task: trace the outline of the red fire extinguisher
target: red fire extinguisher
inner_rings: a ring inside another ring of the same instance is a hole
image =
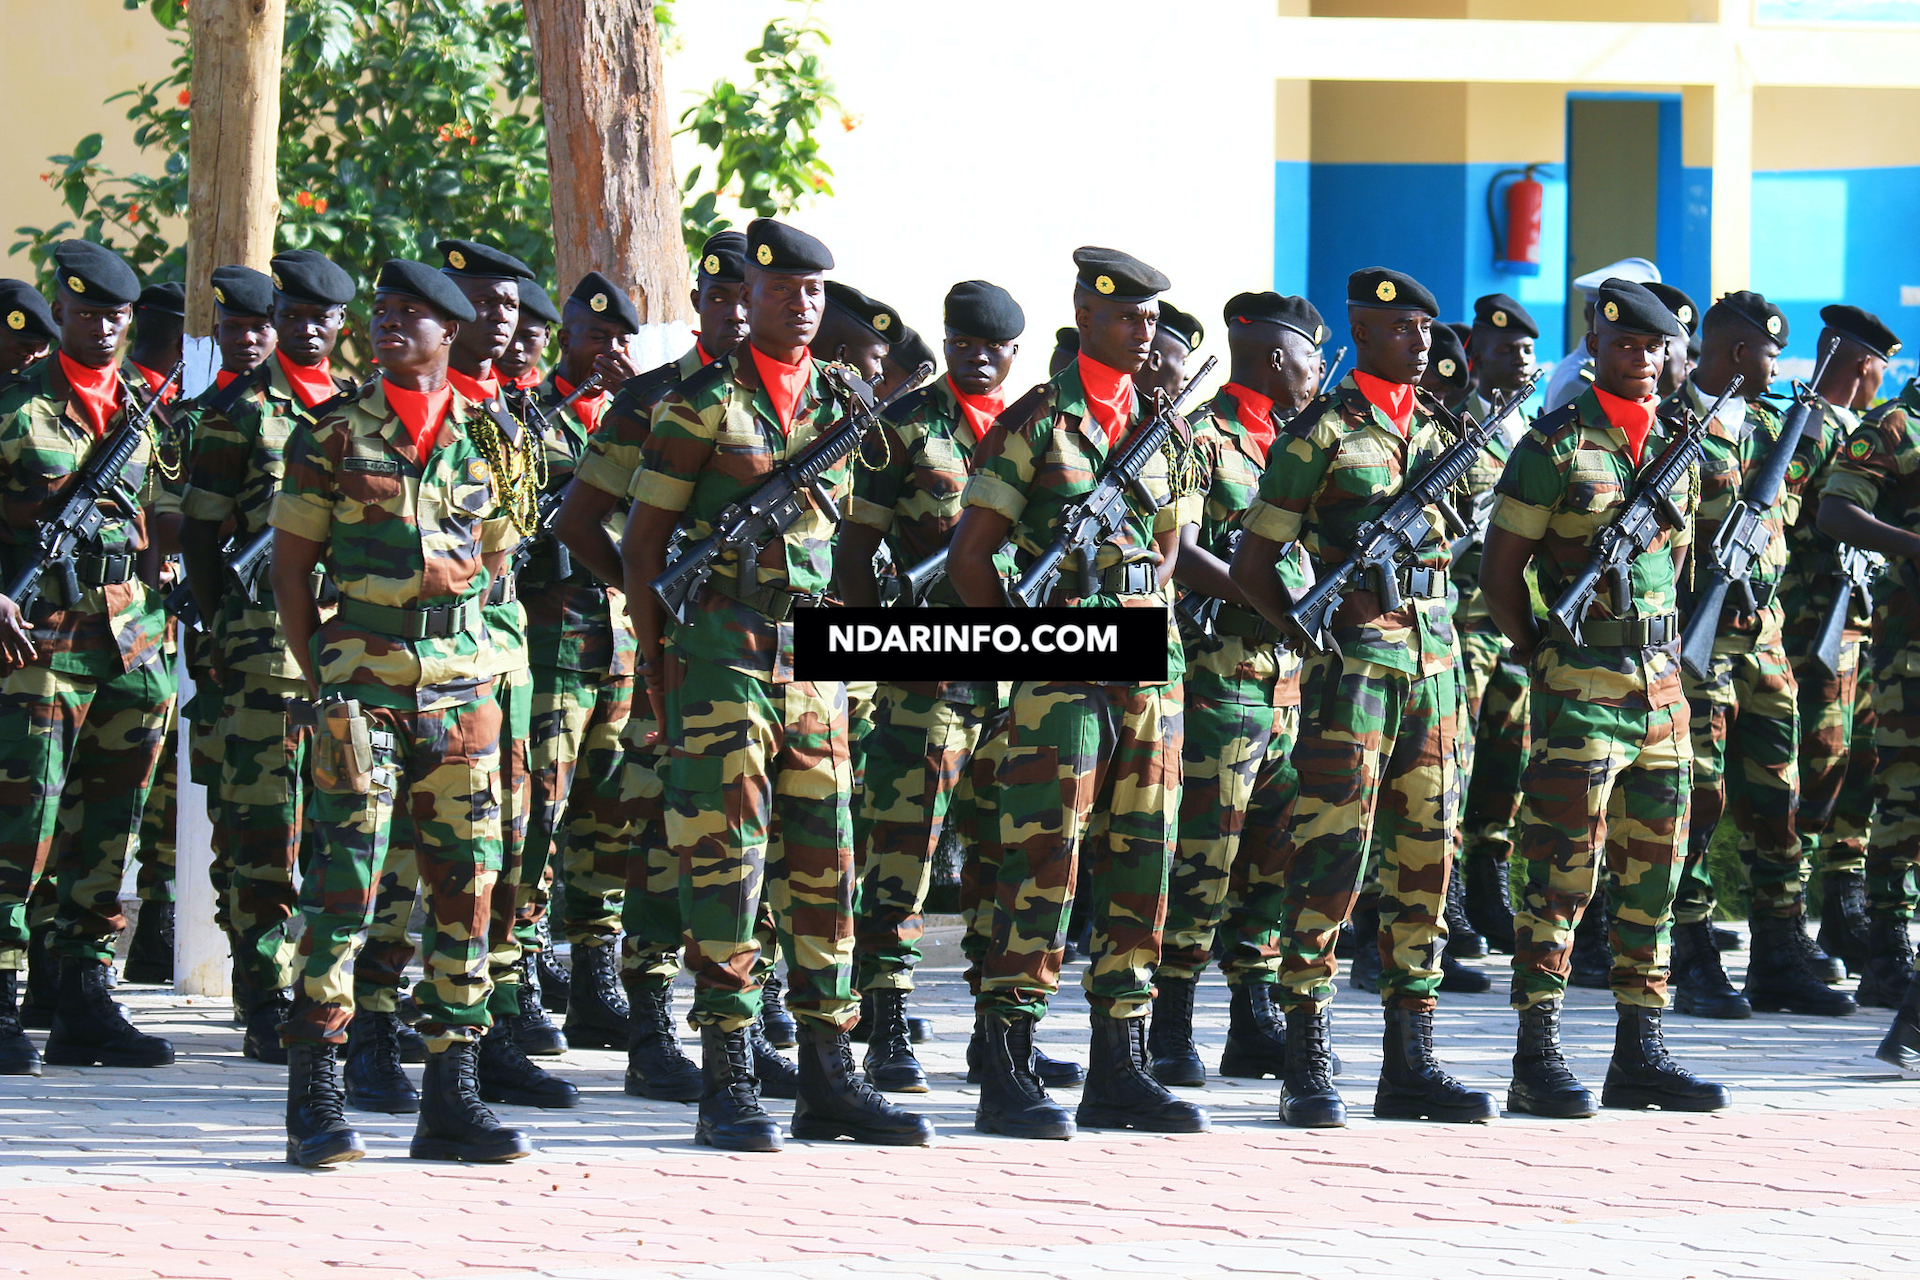
[[[1495,268],[1509,274],[1536,275],[1540,272],[1539,250],[1545,187],[1533,177],[1538,165],[1530,165],[1522,169],[1502,170],[1493,177],[1488,190],[1488,217],[1495,247]],[[1504,178],[1514,177],[1504,190],[1505,229],[1503,233],[1495,213],[1495,194]]]

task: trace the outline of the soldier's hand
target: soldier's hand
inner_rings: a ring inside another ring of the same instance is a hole
[[[31,662],[37,655],[26,621],[14,600],[0,594],[0,668],[10,671]]]
[[[601,377],[603,386],[611,390],[642,372],[635,360],[624,348],[617,348],[596,358],[593,368]]]

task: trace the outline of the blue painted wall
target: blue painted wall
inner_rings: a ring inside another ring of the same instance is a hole
[[[1310,226],[1310,165],[1303,161],[1276,161],[1275,166],[1275,202],[1274,291],[1291,296],[1304,294],[1308,291]]]

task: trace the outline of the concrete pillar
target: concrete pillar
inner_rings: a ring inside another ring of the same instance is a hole
[[[1712,135],[1711,157],[1713,169],[1712,202],[1711,292],[1714,298],[1749,287],[1751,276],[1751,250],[1754,77],[1743,46],[1749,23],[1745,4],[1725,4],[1720,19],[1728,55],[1713,86]]]
[[[207,808],[205,789],[191,780],[189,732],[183,715],[177,736],[178,764],[177,826],[175,836],[176,857],[175,988],[176,993],[222,997],[231,992],[231,964],[228,940],[215,922],[216,905],[209,874],[212,857],[212,830]],[[179,704],[183,709],[193,696],[195,685],[182,656],[178,660]]]

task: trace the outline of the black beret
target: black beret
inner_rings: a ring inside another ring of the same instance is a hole
[[[131,267],[114,252],[97,243],[81,240],[65,240],[56,245],[53,251],[56,278],[60,288],[88,304],[112,307],[133,304],[141,293],[139,279]]]
[[[215,268],[211,274],[213,297],[218,310],[227,315],[265,317],[271,316],[273,309],[273,291],[271,279],[265,274],[243,265],[229,265]]]
[[[1126,253],[1096,246],[1084,246],[1073,251],[1072,260],[1078,269],[1077,282],[1096,293],[1122,301],[1144,301],[1168,290],[1172,284],[1161,272]]]
[[[276,254],[270,261],[270,274],[274,288],[290,300],[299,303],[325,306],[342,305],[353,301],[356,291],[353,276],[316,250],[301,249]]]
[[[149,285],[141,291],[135,303],[136,310],[149,310],[184,318],[186,313],[186,293],[184,284],[175,280]]]
[[[1204,340],[1204,330],[1200,321],[1194,316],[1169,303],[1162,301],[1159,307],[1158,327],[1161,332],[1171,334],[1182,342],[1189,352],[1197,349]]]
[[[1538,325],[1524,308],[1507,294],[1495,293],[1478,298],[1474,305],[1474,323],[1505,331],[1520,333],[1536,339],[1541,335]]]
[[[382,265],[375,284],[375,294],[388,293],[411,296],[427,302],[449,318],[457,321],[470,322],[477,318],[472,304],[445,274],[423,263],[402,259],[391,259]]]
[[[1753,291],[1743,290],[1724,295],[1711,308],[1709,314],[1735,315],[1768,336],[1783,348],[1788,343],[1788,324],[1784,313],[1762,295]]]
[[[1024,332],[1025,320],[1023,311],[1017,302],[1005,289],[985,281],[973,280],[958,283],[949,290],[944,302],[944,326],[952,332],[990,342],[1007,342],[1018,338]]]
[[[561,318],[558,310],[545,291],[535,280],[519,277],[515,282],[519,296],[522,321],[532,319],[551,325],[560,324]]]
[[[1267,323],[1286,328],[1301,335],[1317,345],[1326,340],[1328,333],[1324,320],[1312,303],[1303,297],[1282,295],[1272,291],[1260,292],[1243,292],[1230,299],[1223,309],[1223,317],[1229,325]]]
[[[918,369],[922,364],[931,363],[938,369],[939,362],[934,352],[921,335],[909,326],[902,324],[900,337],[890,345],[887,358],[899,367],[910,371]]]
[[[1649,282],[1643,285],[1671,311],[1691,335],[1697,331],[1701,318],[1698,308],[1689,295],[1675,286],[1661,282]]]
[[[1819,314],[1827,327],[1858,343],[1883,358],[1891,359],[1902,348],[1899,339],[1877,316],[1858,307],[1846,304],[1834,304],[1823,308]]]
[[[1457,330],[1450,324],[1441,324],[1432,327],[1429,366],[1440,380],[1450,386],[1458,387],[1466,385],[1469,375],[1465,347]]]
[[[825,287],[827,304],[880,341],[890,343],[898,339],[903,328],[899,315],[894,309],[839,281],[827,281]]]
[[[26,334],[42,338],[50,342],[58,338],[50,307],[36,288],[26,281],[0,278],[0,321],[4,322],[6,332]]]
[[[534,278],[533,270],[519,259],[493,247],[467,240],[448,239],[437,242],[436,250],[444,255],[446,272],[476,278],[493,279]]]
[[[1077,328],[1066,327],[1056,330],[1056,350],[1064,350],[1078,353],[1081,342]]]
[[[698,269],[701,283],[743,283],[748,246],[747,236],[739,231],[728,230],[719,232],[708,238],[703,246]]]
[[[1634,333],[1684,337],[1685,330],[1676,316],[1661,300],[1644,285],[1617,277],[1610,277],[1602,283],[1595,296],[1596,317],[1615,328]]]
[[[831,253],[821,241],[793,227],[769,218],[760,218],[750,222],[746,235],[748,259],[762,270],[784,274],[808,274],[831,270],[835,264]]]
[[[579,283],[569,297],[569,302],[579,304],[600,318],[617,320],[628,333],[636,333],[642,328],[637,309],[628,294],[600,272],[591,270]]]
[[[1438,319],[1439,307],[1433,295],[1409,275],[1384,267],[1370,267],[1351,273],[1348,283],[1348,301],[1350,305],[1371,308],[1418,311]]]

